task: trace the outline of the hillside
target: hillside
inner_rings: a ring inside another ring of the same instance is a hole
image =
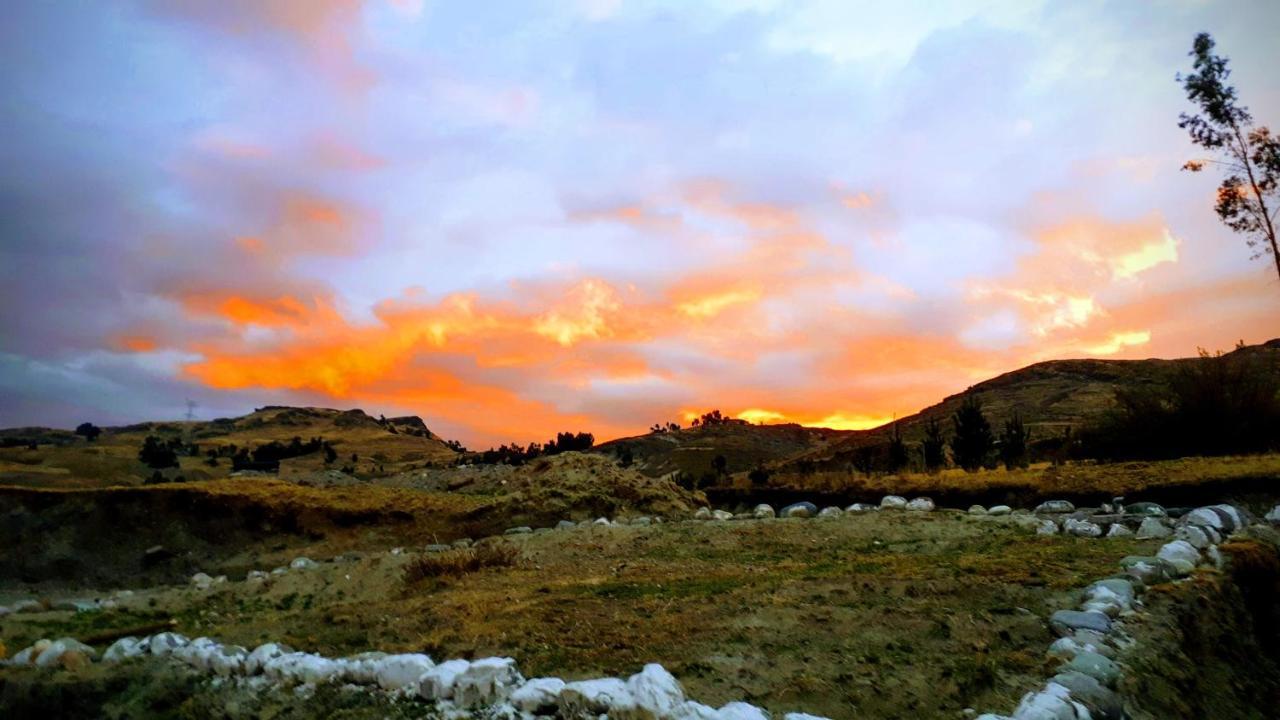
[[[998,428],[1017,413],[1029,429],[1033,441],[1061,437],[1068,428],[1075,430],[1114,406],[1116,391],[1156,387],[1167,383],[1172,373],[1196,358],[1127,360],[1072,359],[1041,362],[983,381],[960,393],[949,396],[938,403],[897,421],[898,428],[907,443],[918,443],[924,436],[926,424],[931,420],[937,420],[949,429],[950,419],[968,394],[976,395],[993,427]],[[859,448],[887,442],[893,430],[891,425],[870,430],[850,432],[836,442],[799,453],[774,466],[786,472],[801,466],[831,469],[848,466]],[[1242,347],[1229,353],[1253,357],[1280,374],[1280,338],[1262,344]]]
[[[713,461],[719,455],[725,456],[727,473],[745,472],[760,464],[771,463],[803,453],[828,447],[831,443],[849,435],[849,431],[806,427],[795,424],[757,425],[732,420],[725,423],[657,432],[614,440],[598,446],[594,450],[619,458],[627,451],[631,452],[635,468],[649,476],[662,476],[677,471],[698,477],[713,470]]]
[[[322,438],[337,454],[333,469],[347,468],[352,475],[382,475],[440,463],[451,463],[457,454],[427,428],[420,418],[412,416],[383,419],[373,418],[362,411],[268,406],[238,418],[221,418],[208,421],[154,422],[106,428],[91,442],[69,431],[44,428],[19,428],[0,431],[0,484],[31,485],[46,487],[94,487],[142,484],[153,472],[137,458],[146,436],[197,446],[197,456],[179,453],[179,468],[164,471],[166,478],[180,475],[187,480],[215,479],[228,476],[233,471],[228,457],[233,447],[254,449],[273,442],[287,445],[294,439]],[[280,462],[280,476],[287,478],[325,470],[324,453],[314,452]],[[211,449],[224,454],[211,466],[207,454]]]

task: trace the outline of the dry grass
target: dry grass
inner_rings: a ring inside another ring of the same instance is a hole
[[[484,545],[424,555],[409,562],[404,568],[402,578],[406,586],[413,586],[428,580],[444,578],[458,578],[491,567],[513,567],[521,560],[521,551],[512,544],[490,543]]]

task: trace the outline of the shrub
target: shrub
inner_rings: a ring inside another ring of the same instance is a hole
[[[968,472],[975,472],[983,467],[994,443],[993,434],[989,423],[983,413],[981,401],[974,394],[968,394],[965,398],[960,407],[953,415],[955,434],[950,442],[956,463]]]
[[[415,585],[430,579],[458,578],[489,567],[508,567],[516,565],[521,559],[520,549],[515,546],[507,543],[493,543],[479,546],[425,554],[409,562],[403,571],[402,580],[407,585]]]
[[[76,427],[75,434],[85,437],[86,441],[92,442],[101,434],[101,429],[89,422],[85,422]]]
[[[922,447],[924,464],[927,471],[931,473],[939,471],[945,464],[945,441],[940,423],[935,418],[931,418],[925,424],[925,436]]]
[[[148,435],[144,440],[143,446],[139,452],[138,459],[154,470],[158,470],[170,467],[178,467],[178,458],[172,444],[166,444],[156,437]]]

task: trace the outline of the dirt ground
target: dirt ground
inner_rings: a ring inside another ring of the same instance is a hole
[[[713,705],[742,699],[778,712],[803,711],[835,718],[956,718],[964,708],[1008,710],[1049,671],[1042,650],[1052,638],[1043,618],[1075,601],[1074,593],[1090,581],[1111,574],[1121,556],[1153,552],[1159,541],[1038,536],[1005,520],[947,512],[912,514],[885,512],[832,519],[670,523],[654,526],[583,527],[492,540],[519,545],[519,559],[513,567],[490,567],[462,577],[406,583],[403,570],[419,554],[378,551],[253,583],[238,578],[207,591],[177,585],[140,592],[113,611],[20,613],[0,619],[0,639],[13,650],[39,637],[86,636],[173,619],[179,632],[252,646],[271,639],[332,656],[377,649],[425,651],[437,659],[497,655],[513,656],[527,677],[549,674],[569,679],[634,673],[646,662],[661,662],[681,680],[692,698]],[[130,693],[144,697],[148,676],[129,680]]]

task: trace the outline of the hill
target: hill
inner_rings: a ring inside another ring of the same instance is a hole
[[[164,471],[169,480],[179,475],[188,480],[214,479],[228,476],[232,471],[231,455],[240,448],[255,449],[273,442],[288,445],[295,437],[304,442],[319,437],[338,455],[330,465],[354,476],[387,474],[430,465],[452,463],[458,454],[430,431],[419,417],[373,418],[359,409],[345,410],[268,406],[238,418],[221,418],[208,421],[154,422],[106,428],[91,442],[69,431],[44,428],[19,428],[0,431],[0,484],[35,485],[46,487],[95,487],[143,484],[154,472],[138,459],[138,453],[148,435],[183,446],[177,468]],[[325,470],[324,452],[312,452],[280,462],[280,475],[287,478]],[[207,456],[211,450],[221,455],[213,465]]]
[[[967,395],[974,395],[981,401],[984,413],[995,429],[1017,413],[1030,431],[1033,442],[1062,437],[1069,430],[1074,431],[1114,407],[1116,393],[1166,385],[1174,372],[1197,358],[1128,360],[1072,359],[1040,362],[984,381],[896,422],[897,428],[908,443],[918,443],[924,436],[927,423],[936,419],[949,433],[951,418]],[[873,429],[848,433],[836,442],[799,453],[774,465],[780,470],[786,471],[800,468],[834,469],[848,467],[860,448],[887,443],[894,429],[892,424]],[[1280,373],[1280,338],[1257,345],[1240,347],[1227,354],[1251,357],[1273,372]]]

